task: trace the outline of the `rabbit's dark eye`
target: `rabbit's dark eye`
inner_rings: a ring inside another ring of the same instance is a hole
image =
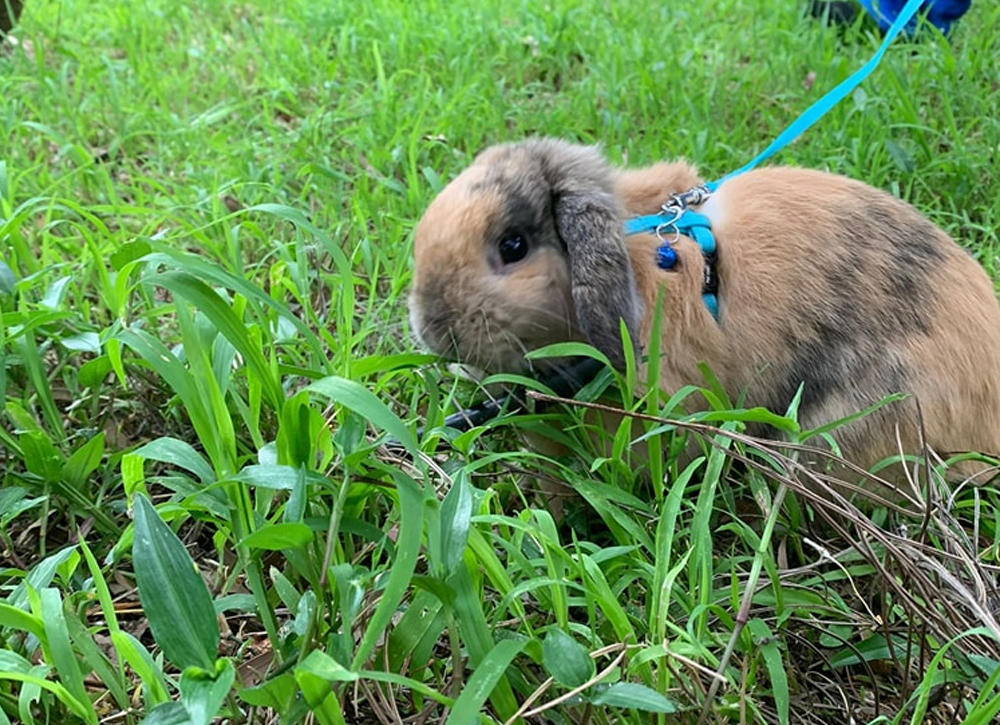
[[[521,260],[527,255],[529,248],[527,240],[520,235],[513,235],[504,238],[499,242],[499,249],[500,257],[504,264],[510,264]]]

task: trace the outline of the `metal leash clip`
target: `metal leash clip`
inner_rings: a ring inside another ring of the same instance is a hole
[[[711,190],[705,184],[695,187],[684,192],[671,194],[671,199],[684,210],[691,206],[698,206],[704,203],[711,195]]]
[[[703,204],[712,193],[705,184],[680,193],[672,193],[669,200],[660,207],[663,215],[669,218],[658,225],[654,231],[659,241],[666,247],[661,247],[658,251],[658,263],[661,268],[666,269],[673,267],[676,262],[676,253],[672,248],[679,240],[681,233],[678,223],[690,206],[697,206]],[[665,237],[667,233],[672,234],[670,238]]]
[[[684,212],[685,208],[669,201],[661,206],[661,210],[666,217],[668,214],[670,218],[658,225],[655,229],[655,233],[658,239],[662,243],[672,245],[678,241],[680,234],[677,223]],[[672,232],[672,239],[665,238],[664,234],[669,231]]]

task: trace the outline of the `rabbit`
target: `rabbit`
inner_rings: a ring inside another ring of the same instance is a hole
[[[409,300],[411,328],[423,345],[439,355],[491,372],[529,372],[525,352],[553,343],[575,340],[590,342],[618,368],[624,368],[623,323],[642,358],[658,298],[662,300],[659,384],[667,392],[705,383],[699,364],[708,366],[732,399],[784,413],[801,387],[799,423],[808,429],[852,415],[896,392],[910,394],[834,431],[842,456],[865,469],[900,453],[921,454],[921,441],[938,454],[966,451],[1000,454],[1000,310],[990,278],[967,252],[907,203],[858,181],[825,172],[792,167],[762,167],[725,180],[696,210],[709,219],[717,247],[717,318],[702,300],[706,260],[696,241],[683,234],[673,241],[678,263],[666,270],[657,265],[657,250],[664,242],[654,233],[625,236],[622,224],[631,217],[656,213],[669,197],[704,184],[694,166],[679,160],[631,170],[612,167],[598,149],[545,137],[489,147],[439,193],[423,214],[414,232],[414,272]],[[962,476],[989,468],[982,465],[959,469]]]

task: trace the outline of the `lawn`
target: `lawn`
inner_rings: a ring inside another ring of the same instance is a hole
[[[713,179],[745,163],[811,103],[870,58],[880,40],[867,24],[833,29],[805,15],[805,3],[731,0],[702,5],[554,0],[546,4],[472,0],[449,2],[28,0],[20,25],[0,47],[0,462],[0,725],[11,723],[634,723],[990,723],[1000,714],[1000,516],[995,486],[932,494],[923,506],[844,501],[763,465],[743,427],[762,416],[724,399],[705,417],[679,416],[668,396],[637,394],[637,380],[606,375],[580,395],[644,413],[650,461],[633,453],[628,426],[596,449],[580,405],[545,406],[459,434],[440,424],[487,393],[414,345],[406,312],[412,230],[431,197],[487,144],[541,134],[600,144],[615,162],[637,164],[684,156]],[[997,279],[1000,248],[1000,6],[978,0],[948,41],[932,33],[895,45],[869,80],[772,161],[843,173],[897,194],[951,233]],[[524,447],[521,438],[560,421],[567,456],[551,457]],[[544,481],[572,492],[554,517],[535,492]],[[672,455],[691,435],[705,454],[686,468]],[[794,411],[773,411],[795,431]]]

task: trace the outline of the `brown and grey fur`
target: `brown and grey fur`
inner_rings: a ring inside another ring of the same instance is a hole
[[[417,335],[434,351],[490,371],[524,371],[524,351],[568,339],[587,339],[619,366],[623,360],[619,321],[624,320],[635,341],[648,341],[653,307],[662,288],[664,302],[660,382],[667,391],[704,381],[697,365],[706,363],[732,397],[782,413],[803,385],[800,420],[808,428],[852,414],[895,392],[909,393],[914,398],[885,408],[837,432],[843,455],[865,468],[900,451],[919,453],[916,399],[921,409],[928,446],[940,453],[971,450],[1000,454],[1000,311],[988,275],[953,240],[904,202],[859,182],[831,174],[795,168],[769,168],[748,172],[724,183],[700,210],[711,218],[718,247],[719,321],[712,318],[701,299],[703,258],[695,243],[684,236],[676,243],[680,263],[669,272],[656,268],[655,235],[623,236],[621,223],[630,216],[655,213],[672,192],[682,192],[702,183],[695,169],[684,163],[664,163],[633,171],[610,167],[596,150],[548,138],[488,148],[430,204],[416,231],[411,320]],[[522,261],[503,266],[496,245],[512,232],[528,238],[531,250]]]

